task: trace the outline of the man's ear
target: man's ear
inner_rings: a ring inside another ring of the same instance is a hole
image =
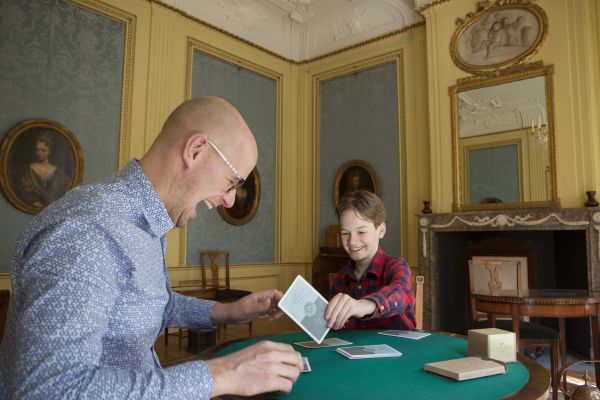
[[[187,139],[184,145],[183,154],[183,159],[186,167],[191,168],[193,163],[199,158],[202,153],[208,149],[208,138],[202,133],[194,133]]]
[[[379,232],[379,239],[380,239],[384,238],[386,230],[386,226],[385,222],[382,222],[378,228],[377,228]]]

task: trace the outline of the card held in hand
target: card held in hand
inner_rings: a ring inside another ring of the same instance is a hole
[[[307,333],[312,338],[318,343],[321,343],[329,331],[324,315],[328,304],[327,300],[308,283],[302,276],[298,275],[290,287],[286,292],[278,304],[279,308],[283,311]]]
[[[302,357],[303,364],[303,368],[301,372],[311,372],[312,370],[310,366],[310,365],[309,361],[307,357]]]

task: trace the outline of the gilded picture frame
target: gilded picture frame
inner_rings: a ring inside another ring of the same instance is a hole
[[[236,192],[234,205],[230,208],[219,206],[217,210],[222,219],[228,223],[235,226],[243,225],[251,221],[254,217],[258,209],[261,191],[260,176],[257,168],[254,168],[245,181],[243,185],[237,188]]]
[[[30,119],[16,125],[5,137],[0,148],[0,186],[7,200],[14,206],[22,211],[32,214],[37,214],[53,201],[59,198],[69,190],[82,182],[84,170],[84,162],[82,149],[75,135],[68,129],[56,121],[44,119]]]
[[[450,51],[453,62],[462,70],[475,74],[489,74],[518,65],[527,61],[536,53],[548,34],[548,17],[542,8],[528,0],[496,0],[495,2],[489,1],[483,1],[479,3],[477,12],[468,14],[465,19],[458,19],[456,29],[451,40]]]
[[[372,192],[379,196],[380,192],[379,183],[373,169],[370,164],[362,160],[349,160],[339,167],[336,173],[333,186],[333,197],[334,207],[336,207],[340,199],[346,191],[364,189]]]

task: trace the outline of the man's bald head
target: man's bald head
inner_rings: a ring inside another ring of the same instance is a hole
[[[227,190],[242,178],[246,179],[256,164],[257,158],[257,145],[250,129],[236,108],[225,100],[217,97],[203,97],[184,102],[173,111],[164,124],[160,133],[146,154],[140,161],[140,165],[148,176],[177,226],[185,226],[188,220],[195,217],[195,209],[198,202],[203,200],[210,208],[220,206],[231,207],[235,200],[235,191]]]
[[[228,142],[236,139],[236,133],[249,130],[241,115],[230,103],[223,99],[218,97],[207,96],[187,101],[178,106],[170,115],[164,124],[160,134],[155,143],[158,141],[161,146],[166,144],[175,145],[184,142],[190,135],[200,132],[205,134],[208,138],[213,139],[219,138],[219,142]]]

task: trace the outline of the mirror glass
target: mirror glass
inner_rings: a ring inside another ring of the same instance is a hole
[[[455,175],[455,210],[557,206],[553,126],[551,67],[542,67],[502,76],[468,79],[451,88],[454,118],[453,122]]]

